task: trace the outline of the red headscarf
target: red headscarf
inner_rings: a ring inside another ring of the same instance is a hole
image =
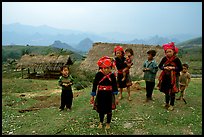
[[[111,58],[107,56],[104,56],[102,57],[98,60],[97,65],[102,68],[111,67],[113,64]]]
[[[174,44],[174,42],[171,42],[167,43],[162,45],[164,46],[162,46],[165,51],[168,49],[172,49],[175,53],[178,53],[178,49]]]
[[[120,52],[124,53],[124,51],[122,47],[120,46],[116,46],[114,49],[114,53],[118,52],[116,51],[122,51]]]

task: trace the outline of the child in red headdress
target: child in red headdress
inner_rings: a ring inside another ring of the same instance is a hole
[[[110,124],[112,116],[112,110],[116,109],[116,105],[118,102],[116,98],[115,100],[115,95],[119,94],[118,93],[116,78],[114,74],[111,70],[113,65],[112,60],[107,56],[105,56],[100,59],[99,59],[97,63],[99,67],[99,72],[97,72],[93,83],[93,87],[92,89],[90,103],[93,104],[94,104],[94,108],[99,114],[100,122],[98,128],[102,128],[103,123],[104,119],[104,115],[107,114],[107,118],[106,127],[104,128],[108,129],[110,128]],[[95,100],[94,101],[94,96],[96,96]]]
[[[182,65],[180,60],[176,55],[177,52],[178,54],[178,49],[174,44],[173,42],[170,43],[162,45],[166,56],[162,58],[162,59],[159,65],[158,66],[162,71],[159,77],[159,80],[158,87],[161,92],[165,93],[165,99],[166,103],[164,107],[168,109],[169,110],[173,110],[174,108],[173,109],[175,98],[175,93],[179,92],[179,79],[180,71],[182,71]],[[170,105],[169,103],[170,101]]]
[[[123,77],[123,73],[124,69],[128,67],[126,63],[126,58],[124,56],[125,54],[123,48],[120,46],[116,46],[114,49],[115,57],[116,55],[115,60],[115,66],[116,64],[118,74],[117,75],[117,81],[120,93],[119,95],[119,99],[122,99],[122,96],[123,88],[126,88],[127,87],[128,96],[128,100],[131,101],[130,94],[130,86],[132,86],[127,84],[128,82],[127,76],[124,81],[123,79],[122,81]]]

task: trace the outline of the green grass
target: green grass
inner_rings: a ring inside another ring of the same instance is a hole
[[[98,114],[92,107],[89,103],[91,87],[85,89],[80,91],[74,91],[74,93],[80,93],[73,101],[73,108],[71,112],[63,111],[58,113],[58,108],[60,104],[60,92],[49,95],[48,99],[38,100],[33,97],[29,98],[23,97],[19,97],[19,94],[27,92],[30,93],[38,93],[37,96],[44,95],[44,92],[56,90],[60,90],[56,83],[56,80],[39,80],[17,79],[2,78],[2,85],[2,134],[25,135],[30,135],[34,134],[41,135],[112,135],[134,135],[138,134],[151,135],[185,135],[189,134],[200,135],[202,134],[202,79],[192,79],[186,92],[185,99],[186,97],[187,105],[182,101],[176,101],[174,111],[168,111],[162,107],[164,100],[164,94],[157,90],[154,90],[153,96],[156,101],[144,103],[145,97],[145,90],[138,91],[134,90],[131,91],[133,101],[127,101],[127,92],[124,91],[123,96],[124,97],[119,103],[117,107],[118,112],[113,111],[111,126],[111,129],[107,130],[103,129],[97,129],[98,123],[99,121]],[[19,110],[32,107],[38,107],[41,109],[23,113],[19,113]],[[143,88],[145,84],[143,80],[141,84]]]

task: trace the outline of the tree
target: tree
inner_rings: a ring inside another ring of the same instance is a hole
[[[26,54],[30,54],[31,53],[30,49],[23,49],[21,52],[21,54],[22,56]]]

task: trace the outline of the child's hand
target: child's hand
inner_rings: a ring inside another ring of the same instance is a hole
[[[117,98],[115,101],[116,106],[117,105],[118,105],[119,102]]]
[[[94,96],[91,96],[90,100],[90,104],[94,104]]]
[[[169,70],[171,69],[169,68],[171,67],[167,66],[165,67],[164,68],[164,69]]]

